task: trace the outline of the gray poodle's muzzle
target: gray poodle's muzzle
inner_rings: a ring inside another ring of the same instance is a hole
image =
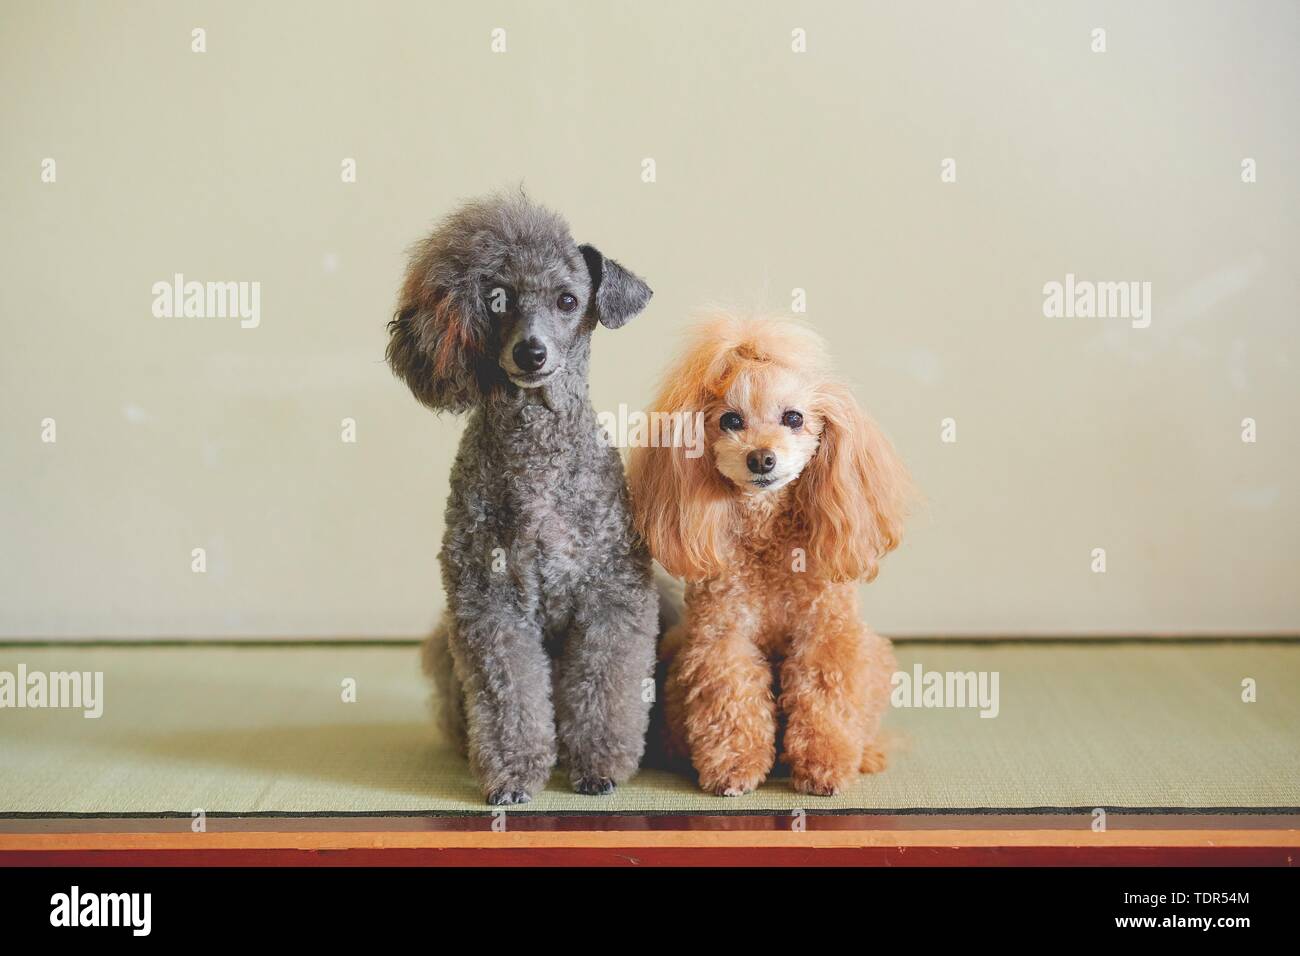
[[[498,362],[513,384],[522,388],[538,388],[563,367],[562,357],[551,336],[547,334],[545,319],[525,318],[518,323],[512,335],[508,337],[498,357]]]

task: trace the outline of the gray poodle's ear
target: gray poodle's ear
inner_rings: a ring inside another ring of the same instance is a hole
[[[649,286],[640,278],[611,259],[605,257],[593,246],[585,244],[579,247],[589,272],[593,292],[591,306],[600,322],[608,328],[617,329],[625,324],[646,307],[653,293]]]
[[[385,358],[395,374],[403,380],[422,404],[437,411],[461,412],[478,403],[490,387],[490,369],[484,354],[485,333],[475,317],[476,310],[461,303],[463,297],[443,288],[431,288],[422,280],[424,263],[416,261],[409,272],[396,315],[387,325],[390,336]]]

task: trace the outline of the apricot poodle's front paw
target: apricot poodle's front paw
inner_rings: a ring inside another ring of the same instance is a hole
[[[744,783],[730,784],[723,783],[716,786],[712,791],[715,796],[728,797],[737,797],[744,796],[752,792],[756,787]]]
[[[877,746],[869,745],[864,749],[860,764],[860,772],[865,773],[874,773],[882,771],[887,767],[887,756],[884,750]]]
[[[716,796],[731,797],[743,796],[754,791],[764,780],[766,774],[759,772],[746,773],[734,771],[728,771],[718,774],[700,775],[700,784],[702,789]]]
[[[722,797],[740,797],[753,792],[762,781],[725,780],[703,788],[714,795]]]
[[[816,796],[835,796],[845,787],[848,775],[826,768],[792,768],[792,785],[797,792]]]

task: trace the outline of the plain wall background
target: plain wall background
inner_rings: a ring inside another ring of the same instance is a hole
[[[892,436],[928,500],[866,597],[866,617],[885,634],[1259,632],[1300,630],[1297,488],[1300,10],[1294,3],[1003,4],[657,3],[4,3],[0,10],[0,258],[0,636],[418,636],[442,605],[435,556],[458,420],[423,411],[381,362],[406,247],[459,200],[517,182],[568,217],[575,233],[645,276],[657,291],[649,310],[622,331],[597,330],[591,393],[596,409],[643,408],[692,311],[715,300],[787,314],[796,286],[860,398]],[[245,331],[235,319],[154,319],[151,285],[180,271],[189,279],[261,282],[261,327]],[[1153,321],[1044,318],[1042,286],[1070,272],[1082,279],[1151,281]],[[207,548],[208,573],[191,573],[192,548]],[[340,441],[342,418],[357,419],[358,443]],[[343,158],[357,159],[358,182],[340,182]],[[1241,182],[1242,158],[1257,160],[1258,183]],[[957,183],[939,181],[944,158],[957,159]],[[940,442],[941,420],[956,419],[957,443]],[[206,29],[207,53],[191,53],[192,28]],[[1242,418],[1257,420],[1258,442],[1242,443]],[[494,27],[505,28],[508,53],[490,52]],[[1107,52],[1091,52],[1093,27],[1107,29]],[[807,30],[807,53],[791,52],[793,28]],[[57,183],[41,182],[43,158],[57,160]],[[45,417],[57,420],[57,443],[40,441]],[[1107,573],[1090,570],[1095,547],[1107,549]],[[657,182],[640,180],[645,157],[657,161]]]

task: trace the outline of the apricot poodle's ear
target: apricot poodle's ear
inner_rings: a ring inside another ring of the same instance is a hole
[[[439,282],[439,274],[449,271],[441,267],[439,248],[431,241],[420,247],[412,257],[395,317],[388,325],[390,337],[385,356],[394,373],[406,383],[420,402],[437,411],[461,412],[477,403],[487,390],[495,363],[485,352],[490,324],[485,320],[479,291],[468,281]]]
[[[733,497],[715,466],[705,436],[704,419],[707,397],[683,369],[677,369],[666,379],[666,385],[650,411],[670,413],[678,440],[660,443],[662,447],[636,447],[631,452],[628,475],[636,528],[647,544],[653,557],[672,575],[690,580],[702,580],[722,572],[731,549],[730,532],[734,524]]]
[[[807,531],[808,559],[825,575],[836,581],[873,580],[878,572],[878,561],[899,545],[912,488],[907,471],[888,440],[843,385],[829,385],[821,388],[818,404],[823,426],[819,447],[795,485],[795,500]]]

